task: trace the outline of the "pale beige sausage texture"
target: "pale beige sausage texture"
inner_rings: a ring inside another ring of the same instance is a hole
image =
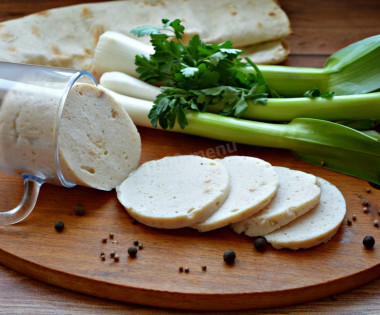
[[[216,229],[232,223],[241,221],[259,211],[269,203],[276,192],[278,187],[278,178],[275,169],[267,162],[257,158],[245,156],[230,156],[220,160],[223,165],[225,165],[230,175],[230,192],[227,199],[215,213],[204,221],[194,226],[198,231],[204,232]]]
[[[279,181],[279,188],[276,195],[268,205],[261,211],[240,222],[230,225],[236,233],[243,233],[249,236],[262,236],[271,232],[287,224],[308,211],[318,204],[320,196],[320,188],[317,182],[317,178],[313,175],[303,172],[282,167],[274,167],[277,173]]]
[[[60,162],[63,174],[67,180],[77,184],[104,190],[111,190],[120,184],[139,164],[141,152],[141,140],[136,127],[123,107],[101,88],[87,84],[76,84],[71,90],[67,98],[63,112],[59,132],[58,142]]]
[[[220,162],[194,155],[184,155],[178,156],[166,157],[162,159],[146,162],[130,175],[117,189],[118,199],[130,215],[138,221],[152,227],[170,229],[191,226],[204,220],[215,212],[226,199],[229,191],[230,183],[228,171]]]

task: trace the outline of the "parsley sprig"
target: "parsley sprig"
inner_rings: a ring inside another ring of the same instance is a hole
[[[319,97],[324,98],[332,98],[334,96],[334,92],[329,92],[321,93],[321,91],[317,88],[315,87],[305,92],[303,96],[308,97],[312,99],[313,98]]]
[[[163,27],[143,26],[131,30],[132,34],[140,37],[149,35],[155,51],[149,58],[142,56],[136,56],[135,62],[140,79],[149,83],[162,85],[161,92],[157,97],[149,114],[152,125],[156,128],[158,124],[165,129],[172,129],[177,121],[182,130],[188,124],[185,112],[189,110],[204,112],[209,105],[223,104],[219,114],[231,116],[240,117],[248,106],[248,101],[258,104],[266,105],[268,97],[278,97],[277,93],[270,88],[257,66],[248,57],[244,63],[239,56],[243,50],[234,49],[232,43],[228,41],[218,44],[205,44],[198,35],[194,35],[186,46],[182,41],[185,29],[180,20],[162,19]],[[249,66],[253,67],[256,73],[242,71]]]

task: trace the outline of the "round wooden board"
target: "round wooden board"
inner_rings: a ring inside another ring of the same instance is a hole
[[[0,227],[0,262],[21,273],[49,284],[92,295],[122,301],[153,306],[199,310],[232,310],[281,306],[315,300],[356,287],[380,277],[380,229],[373,226],[372,221],[380,218],[376,212],[380,207],[380,191],[373,189],[367,194],[368,183],[358,179],[343,175],[297,160],[288,151],[246,146],[150,129],[140,128],[143,144],[142,162],[175,154],[197,154],[213,158],[229,155],[247,155],[265,159],[272,164],[305,171],[324,178],[338,187],[343,193],[347,203],[347,219],[355,214],[357,218],[350,227],[345,223],[331,241],[312,249],[296,251],[268,248],[263,254],[254,250],[251,238],[236,234],[227,227],[203,234],[191,229],[169,230],[158,230],[134,223],[118,202],[115,192],[104,192],[81,187],[69,189],[51,185],[43,185],[36,208],[25,221],[16,225]],[[14,207],[22,197],[22,179],[0,174],[0,209],[4,210]],[[127,249],[135,240],[142,242],[144,246],[135,259],[128,258]],[[237,255],[236,263],[231,266],[224,264],[223,253],[226,249],[234,249]],[[378,242],[372,250],[366,250],[362,244],[364,235],[373,235]],[[365,196],[371,204],[371,212],[366,214],[357,193]],[[75,203],[82,203],[86,209],[85,216],[76,216],[73,211]],[[65,224],[64,232],[55,232],[54,223],[61,219]],[[115,262],[108,256],[113,250],[120,256],[120,262]],[[180,266],[191,268],[189,273],[177,271]],[[102,251],[107,255],[105,262],[99,258]],[[109,233],[114,233],[113,242],[109,237]],[[101,243],[106,236],[109,242]],[[208,266],[204,272],[201,266]]]

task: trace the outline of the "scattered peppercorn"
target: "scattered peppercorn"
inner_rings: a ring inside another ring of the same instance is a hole
[[[106,259],[105,255],[102,255],[100,256],[102,261],[105,261]]]
[[[61,221],[57,221],[54,226],[56,231],[58,232],[62,232],[64,228],[64,223]]]
[[[103,238],[102,241],[102,243],[107,243],[107,238]]]
[[[117,240],[113,240],[112,243],[117,244],[119,242]]]
[[[379,221],[378,220],[374,220],[373,224],[375,227],[379,227]]]
[[[370,205],[368,201],[361,195],[357,193],[355,194],[362,199],[361,200],[362,205],[366,206],[367,207]]]
[[[236,256],[236,253],[232,250],[229,249],[224,252],[223,257],[224,261],[228,264],[233,264],[235,260]]]
[[[205,265],[202,266],[202,271],[207,271],[207,266]]]
[[[113,258],[115,262],[119,262],[119,260],[120,258],[118,254],[115,254]]]
[[[141,250],[143,249],[143,243],[140,243],[139,241],[138,245],[138,249]]]
[[[85,209],[84,205],[83,205],[79,203],[78,203],[74,205],[74,209],[73,210],[75,214],[75,215],[79,216],[83,216],[85,213]]]
[[[114,238],[114,233],[109,233],[109,238],[112,239]]]
[[[352,225],[352,221],[348,219],[347,220],[347,225],[350,226]]]
[[[102,252],[101,251],[100,256],[104,256],[105,254],[106,253]]]
[[[134,246],[130,246],[128,249],[128,253],[130,257],[136,257],[137,253],[137,248]]]
[[[371,193],[371,189],[370,188],[366,188],[366,192],[369,193]]]
[[[263,237],[257,237],[254,241],[254,246],[257,251],[261,252],[265,251],[267,244],[267,242],[265,238]]]
[[[352,216],[352,220],[355,221],[357,220],[357,216],[355,214]]]
[[[369,208],[367,207],[363,207],[363,212],[365,213],[369,213]]]
[[[133,244],[136,246],[138,246],[139,242],[138,240],[134,240]]]
[[[184,270],[184,269],[181,265],[179,268],[179,272],[181,272],[181,274]]]
[[[114,257],[116,254],[114,251],[110,253],[110,257],[113,258],[114,258]]]
[[[374,248],[373,247],[375,243],[375,239],[371,236],[365,236],[363,240],[363,245],[368,249]]]
[[[185,273],[189,273],[190,272],[190,268],[189,267],[185,267],[184,269]]]

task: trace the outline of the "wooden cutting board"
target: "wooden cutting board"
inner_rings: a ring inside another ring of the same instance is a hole
[[[118,202],[115,192],[103,192],[82,187],[69,189],[51,185],[43,185],[36,208],[24,222],[13,226],[0,227],[0,263],[28,276],[53,285],[96,296],[138,304],[185,309],[212,310],[232,310],[281,306],[318,299],[359,286],[380,277],[380,229],[373,226],[372,221],[380,217],[375,211],[380,208],[380,191],[372,188],[370,194],[365,190],[370,186],[364,181],[310,165],[296,159],[287,151],[227,143],[191,136],[143,128],[139,128],[143,143],[143,153],[141,162],[177,154],[197,154],[213,158],[229,155],[247,155],[265,159],[272,164],[305,171],[324,178],[334,184],[342,191],[347,203],[347,218],[351,219],[355,213],[357,220],[350,225],[344,224],[330,242],[311,249],[298,251],[267,249],[263,254],[254,250],[251,238],[235,234],[229,227],[203,234],[191,229],[169,230],[158,230],[134,223]],[[13,207],[22,199],[22,180],[15,177],[0,175],[0,209],[5,210]],[[234,249],[237,255],[236,263],[231,266],[224,264],[223,252],[227,249]],[[136,240],[144,244],[135,259],[128,258],[127,249]],[[374,236],[378,244],[371,250],[365,249],[361,241],[366,234]],[[86,211],[84,216],[74,215],[73,208],[76,203],[84,204]],[[361,201],[357,194],[363,195],[371,204],[369,213],[364,213]],[[66,224],[61,234],[55,231],[54,224],[58,219]],[[121,257],[117,263],[108,256],[114,251]],[[190,268],[190,273],[178,272],[181,266]],[[100,259],[100,252],[106,253],[106,261]],[[109,233],[114,233],[114,239],[110,238]],[[202,266],[207,266],[207,271],[202,270]],[[107,244],[101,241],[107,237]]]

